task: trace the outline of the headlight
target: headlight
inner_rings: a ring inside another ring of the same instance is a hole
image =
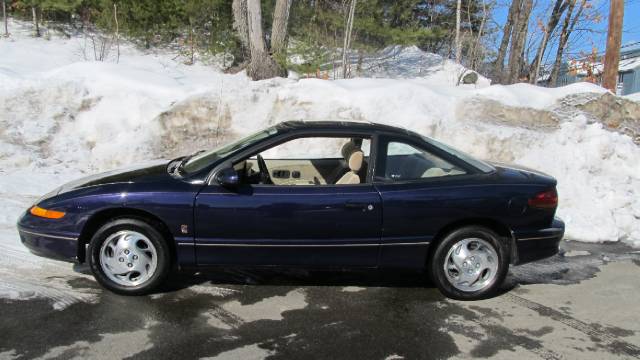
[[[30,213],[35,216],[52,219],[59,219],[65,216],[65,212],[44,209],[37,206],[33,206],[30,210]]]

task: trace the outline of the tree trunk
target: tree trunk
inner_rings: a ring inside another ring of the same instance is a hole
[[[586,5],[586,0],[582,0],[576,13],[572,18],[573,13],[577,0],[570,0],[570,1],[559,40],[556,55],[549,81],[550,86],[557,86],[557,82],[565,48],[569,38],[572,32]]]
[[[278,66],[278,65],[267,52],[262,29],[261,12],[260,0],[247,0],[247,19],[249,34],[248,38],[249,42],[250,55],[251,59],[247,69],[247,75],[254,80],[261,80],[286,75],[286,71]]]
[[[286,56],[287,36],[287,30],[290,7],[293,0],[277,0],[274,10],[273,17],[273,22],[271,34],[271,52],[277,59]]]
[[[455,45],[455,55],[456,61],[459,65],[461,62],[461,53],[462,53],[460,36],[461,16],[461,0],[457,0],[456,11],[456,22]]]
[[[494,67],[494,77],[497,83],[502,83],[503,77],[504,63],[506,56],[506,54],[511,37],[514,22],[519,10],[521,0],[514,0],[511,5],[509,11],[508,15],[507,20],[503,29],[503,35],[495,62]]]
[[[511,84],[515,83],[518,81],[524,59],[523,54],[526,37],[528,30],[528,25],[529,17],[532,7],[533,0],[522,0],[522,7],[519,11],[517,19],[514,25],[514,32],[512,32],[512,37],[508,68],[508,77],[506,83]]]
[[[6,8],[6,0],[2,0],[3,16],[4,25],[5,31],[5,37],[7,37],[9,36],[8,27],[7,17]]]
[[[348,52],[350,47],[352,30],[356,4],[356,0],[351,0],[350,8],[349,11],[347,21],[345,28],[344,42],[343,46],[342,61],[343,78],[347,78],[349,65],[347,60]]]
[[[242,52],[246,58],[248,57],[249,41],[249,35],[247,15],[247,0],[233,0],[232,6],[233,18],[233,27],[237,33],[242,47]]]
[[[478,57],[481,42],[486,21],[487,17],[487,12],[485,0],[482,0],[483,17],[482,18],[477,37],[471,53],[471,69],[477,72],[477,65],[480,59]]]
[[[117,56],[116,63],[119,63],[120,52],[119,39],[119,25],[118,18],[117,5],[114,1],[113,7],[114,5],[114,11],[115,31],[115,39],[117,51]]]
[[[37,11],[35,6],[32,6],[31,8],[32,12],[32,16],[34,28],[34,36],[36,37],[40,37],[40,33],[38,21],[37,16]]]
[[[565,0],[556,0],[555,4],[546,27],[545,26],[543,37],[536,53],[534,61],[530,67],[530,82],[537,85],[541,63],[547,46],[549,37],[554,31],[558,24],[563,13],[566,9],[568,4]]]

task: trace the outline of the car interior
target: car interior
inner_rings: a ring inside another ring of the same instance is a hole
[[[370,138],[345,138],[311,137],[291,140],[236,163],[233,168],[238,172],[241,184],[298,185],[353,185],[366,183],[370,159]],[[426,151],[401,142],[389,142],[385,149],[387,153],[379,154],[385,158],[379,165],[377,180],[385,181],[402,181],[465,174],[464,170]]]
[[[302,185],[360,184],[366,182],[369,159],[370,140],[365,138],[299,138],[274,147],[237,163],[233,166],[240,176],[240,183],[245,184]]]

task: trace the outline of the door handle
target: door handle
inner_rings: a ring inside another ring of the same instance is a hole
[[[374,209],[374,205],[369,203],[353,202],[347,202],[346,204],[345,202],[345,207],[349,209],[360,209],[363,211],[371,211]]]

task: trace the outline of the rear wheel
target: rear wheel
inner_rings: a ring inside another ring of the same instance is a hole
[[[131,218],[119,218],[111,221],[102,226],[94,235],[89,244],[89,264],[97,281],[106,288],[116,293],[128,295],[136,295],[149,293],[159,286],[166,278],[170,269],[170,253],[167,243],[162,234],[145,221]]]
[[[430,277],[444,295],[451,298],[463,300],[473,300],[485,298],[495,294],[503,282],[508,271],[509,262],[507,250],[499,236],[487,228],[476,226],[468,226],[456,230],[450,233],[438,244],[428,265]]]

